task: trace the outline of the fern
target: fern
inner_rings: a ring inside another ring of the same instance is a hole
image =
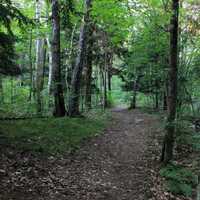
[[[160,170],[160,175],[166,179],[167,183],[168,184],[166,184],[169,191],[175,194],[181,194],[187,196],[191,196],[192,194],[192,188],[196,186],[197,184],[197,177],[189,170],[180,166],[179,166],[171,164]]]

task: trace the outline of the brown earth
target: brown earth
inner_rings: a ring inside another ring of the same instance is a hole
[[[149,139],[154,132],[158,119],[154,116],[142,113],[138,110],[130,111],[123,109],[116,109],[112,111],[113,115],[111,124],[105,131],[105,133],[89,141],[85,141],[80,150],[70,155],[57,158],[53,157],[45,158],[37,157],[25,152],[15,153],[4,149],[0,156],[0,199],[3,200],[91,200],[140,200],[151,199],[148,195],[151,186],[149,181],[150,177],[149,172],[149,167],[150,163],[149,154],[155,146]]]

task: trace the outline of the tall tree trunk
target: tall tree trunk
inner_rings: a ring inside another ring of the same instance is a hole
[[[108,91],[111,92],[112,88],[112,76],[110,70],[111,69],[109,66],[108,71]],[[111,65],[111,67],[112,67],[112,66]]]
[[[42,111],[42,98],[41,91],[43,90],[44,80],[44,69],[46,57],[45,39],[37,39],[36,44],[36,69],[35,82],[36,98],[37,108],[37,112],[39,115]]]
[[[84,63],[84,59],[86,50],[86,40],[88,32],[88,24],[90,16],[90,11],[92,0],[87,0],[85,1],[86,7],[86,12],[85,14],[83,23],[81,27],[79,39],[79,48],[75,66],[73,70],[72,78],[71,83],[71,88],[69,100],[69,106],[68,115],[72,117],[80,115],[79,108],[80,87],[81,80]]]
[[[88,110],[91,109],[92,105],[92,59],[91,54],[86,57],[88,57],[87,60],[88,60],[87,64],[86,79],[86,83],[85,98],[85,103],[86,107]]]
[[[88,110],[91,109],[92,103],[92,71],[93,55],[93,32],[91,27],[89,28],[91,29],[90,32],[89,37],[87,50],[87,54],[86,59],[87,59],[86,66],[86,76],[85,80],[86,82],[85,99],[85,103],[86,107]]]
[[[29,95],[29,101],[31,101],[32,97],[33,83],[33,66],[32,51],[32,45],[33,39],[32,34],[33,36],[32,31],[32,27],[31,30],[30,34],[29,47],[29,67],[30,73],[29,71],[30,75],[30,84],[29,88],[30,86]]]
[[[75,34],[77,26],[77,24],[75,24],[72,31],[71,35],[70,44],[70,50],[68,55],[67,56],[66,63],[65,76],[65,80],[66,84],[67,94],[69,94],[70,90],[71,83],[71,79],[73,68],[73,62],[74,48],[75,50],[74,46],[74,42]]]
[[[60,22],[59,9],[59,5],[58,0],[52,0],[52,28],[53,26],[52,35],[52,69],[53,73],[52,74],[53,85],[54,101],[54,116],[59,117],[61,117],[65,115],[66,111],[65,112],[65,107],[63,91],[61,73],[61,69],[60,50]]]
[[[111,92],[112,88],[112,73],[111,73],[113,62],[113,53],[109,53],[109,58],[108,73],[108,91]]]
[[[42,38],[38,37],[36,40],[36,56],[35,71],[36,69],[35,76],[35,85],[34,83],[35,89],[36,105],[37,113],[40,114],[41,114],[42,110],[42,97],[41,92],[43,88],[44,80],[44,68],[46,57],[46,48],[45,46],[46,40]],[[41,2],[40,0],[36,0],[36,17],[38,27],[41,19]],[[37,29],[39,35],[39,28],[38,30]]]
[[[108,72],[107,67],[107,52],[105,52],[103,71],[103,107],[104,109],[108,107],[108,102],[107,87],[107,70]]]
[[[169,162],[173,157],[174,136],[175,130],[176,107],[177,101],[177,84],[178,64],[178,29],[179,25],[178,21],[179,17],[179,0],[172,0],[172,9],[170,37],[170,57],[169,78],[169,86],[168,107],[168,114],[167,121],[166,132],[164,140],[162,156],[161,159],[165,164]]]

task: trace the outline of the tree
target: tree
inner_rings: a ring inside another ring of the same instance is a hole
[[[87,109],[91,109],[92,105],[92,72],[93,56],[93,39],[94,41],[93,34],[93,26],[90,24],[88,36],[86,58],[86,66],[85,83],[85,104]]]
[[[58,0],[52,0],[52,34],[53,32],[52,41],[52,46],[51,44],[52,50],[52,70],[53,84],[54,104],[54,116],[59,117],[60,117],[64,116],[66,111],[65,110],[64,98],[62,84],[61,71],[60,52],[60,22],[59,9],[59,5]]]
[[[163,163],[168,163],[173,157],[174,136],[175,130],[176,109],[177,97],[177,85],[178,65],[178,43],[179,13],[179,0],[172,0],[172,13],[170,25],[171,26],[170,35],[170,56],[169,75],[169,79],[168,106],[168,114],[167,119],[166,132],[164,140],[162,156],[161,160],[165,162]]]
[[[40,114],[41,114],[42,110],[42,100],[41,91],[43,90],[44,80],[44,69],[46,58],[46,39],[41,37],[39,34],[39,26],[41,22],[41,17],[42,1],[40,0],[36,0],[36,6],[35,4],[36,9],[35,12],[37,27],[37,33],[38,35],[36,41],[36,53],[35,70],[36,70],[35,75],[35,93],[36,101],[37,113]]]
[[[85,54],[86,50],[86,45],[88,30],[88,24],[90,17],[90,12],[92,1],[93,0],[86,0],[85,3],[86,10],[85,13],[82,24],[80,32],[78,50],[75,67],[74,66],[71,83],[71,88],[69,100],[69,106],[68,115],[71,117],[79,116],[80,115],[79,108],[80,87],[81,80],[84,63]]]
[[[11,24],[13,20],[17,21],[21,28],[25,23],[27,25],[31,21],[23,15],[12,3],[10,0],[1,0],[0,7],[0,24],[4,26],[0,26],[0,72],[1,74],[10,75],[17,75],[21,73],[19,68],[16,64],[15,60],[14,59],[16,58],[14,48],[15,37],[11,29]]]

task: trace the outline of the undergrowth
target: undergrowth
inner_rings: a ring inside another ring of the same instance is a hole
[[[191,197],[192,195],[193,188],[197,186],[198,180],[197,176],[190,170],[185,168],[184,167],[173,164],[170,164],[160,170],[160,175],[165,178],[167,182],[166,181],[167,190],[173,193],[174,194],[185,195],[183,196]]]
[[[165,178],[166,182],[167,190],[174,194],[183,195],[187,197],[193,197],[193,192],[196,187],[198,183],[198,175],[197,177],[198,172],[196,169],[198,164],[196,160],[199,158],[193,158],[195,157],[191,155],[195,152],[198,152],[200,149],[200,137],[199,133],[195,132],[194,128],[192,126],[191,122],[187,120],[178,120],[176,123],[176,153],[175,155],[177,164],[170,164],[160,170],[160,175]],[[180,162],[187,163],[191,166],[190,167],[182,166]]]
[[[17,149],[21,151],[30,151],[34,153],[55,154],[53,155],[72,151],[78,148],[83,140],[97,135],[102,132],[105,127],[110,116],[107,112],[93,111],[92,113],[88,113],[85,118],[57,118],[37,119],[23,120],[9,121],[5,121],[0,124],[0,144],[3,148],[3,145],[10,146]]]

